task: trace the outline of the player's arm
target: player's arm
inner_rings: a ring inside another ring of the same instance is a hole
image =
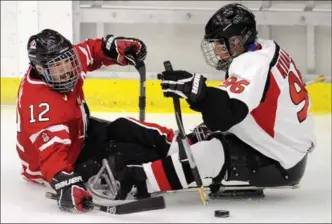
[[[69,133],[69,127],[63,124],[55,124],[42,129],[30,135],[29,139],[35,148],[35,149],[39,151],[39,156],[40,168],[43,175],[48,182],[51,182],[53,177],[58,173],[62,171],[66,171],[69,172],[73,171],[73,167],[68,161],[68,156],[71,144]]]
[[[191,108],[202,113],[203,119],[206,125],[213,131],[219,130],[222,131],[226,131],[243,120],[244,120],[247,115],[260,104],[263,94],[269,70],[269,64],[265,58],[250,57],[249,55],[244,55],[247,57],[238,58],[229,70],[229,77],[219,88],[207,87],[205,96],[203,100],[199,102],[191,104]]]
[[[175,96],[185,98],[190,105],[191,109],[202,113],[203,120],[207,127],[212,131],[226,131],[243,120],[249,112],[258,106],[262,97],[269,68],[269,63],[256,63],[256,66],[252,66],[257,57],[255,58],[242,58],[241,62],[237,58],[237,64],[232,65],[233,69],[230,69],[229,77],[222,86],[218,88],[212,87],[207,87],[205,83],[206,78],[198,74],[193,74],[183,71],[163,72],[162,89],[166,97]],[[267,60],[262,57],[261,60]]]
[[[92,196],[87,192],[83,184],[83,180],[81,176],[73,171],[73,167],[71,163],[70,154],[75,153],[70,138],[69,128],[64,124],[55,124],[42,129],[30,135],[30,141],[39,152],[39,156],[40,170],[44,177],[50,184],[54,190],[58,193],[59,197],[58,205],[61,210],[70,211],[78,211],[83,212],[90,209],[83,205],[83,200],[91,200]]]
[[[89,71],[93,71],[100,68],[103,65],[107,66],[115,64],[123,66],[128,64],[128,59],[124,56],[128,54],[134,57],[135,60],[139,60],[143,61],[145,59],[147,52],[145,44],[140,40],[135,38],[127,37],[121,37],[112,35],[108,35],[103,38],[92,39],[88,39],[81,43],[73,46],[78,53],[81,61],[82,68],[85,73]]]

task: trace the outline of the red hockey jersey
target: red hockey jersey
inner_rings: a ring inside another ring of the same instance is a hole
[[[84,80],[83,74],[72,92],[66,94],[62,94],[53,90],[40,80],[35,79],[31,77],[31,66],[21,81],[17,97],[17,140],[16,149],[23,165],[22,175],[26,179],[41,183],[47,183],[51,181],[54,175],[63,170],[72,171],[75,162],[82,148],[87,128],[88,120],[87,112],[84,106],[85,99],[82,87]],[[73,45],[79,56],[82,66],[82,70],[84,73],[98,69],[103,65],[111,65],[117,63],[106,56],[101,49],[102,39],[89,39],[79,44]]]

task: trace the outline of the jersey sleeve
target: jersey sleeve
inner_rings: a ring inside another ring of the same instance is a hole
[[[100,37],[99,39],[88,39],[85,41],[73,46],[78,53],[79,55],[82,66],[82,70],[86,73],[86,72],[90,72],[98,69],[103,65],[108,66],[116,63],[117,62],[113,60],[106,56],[102,50],[101,46],[103,41]]]
[[[72,166],[67,160],[68,152],[70,149],[71,143],[69,129],[67,125],[61,124],[57,124],[59,125],[54,125],[44,128],[39,131],[35,133],[31,134],[29,138],[31,142],[35,149],[39,151],[40,170],[43,175],[49,183],[55,175],[60,171],[65,170],[69,172],[73,170]]]
[[[266,57],[259,55],[253,55],[253,53],[248,53],[247,55],[243,55],[237,58],[235,58],[228,72],[229,76],[228,77],[219,88],[220,89],[228,92],[229,98],[231,98],[239,100],[246,104],[250,112],[254,109],[259,105],[262,98],[268,75],[270,67],[269,65],[270,63]]]

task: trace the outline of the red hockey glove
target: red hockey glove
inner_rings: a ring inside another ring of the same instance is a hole
[[[87,192],[83,184],[83,180],[81,176],[75,173],[69,173],[62,171],[56,175],[51,183],[52,188],[57,192],[58,196],[58,206],[62,211],[75,212],[86,212],[93,209],[92,202],[92,197],[89,192]]]
[[[146,45],[140,40],[135,38],[114,36],[115,35],[107,35],[103,40],[102,47],[104,54],[114,60],[117,61],[118,64],[123,65],[128,65],[128,63],[136,66],[136,62],[145,60],[147,53]]]

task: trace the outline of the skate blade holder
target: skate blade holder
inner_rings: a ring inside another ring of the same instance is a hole
[[[94,195],[101,198],[110,200],[114,200],[118,191],[120,187],[120,183],[119,182],[115,180],[114,176],[106,159],[102,159],[102,166],[98,173],[95,175],[89,178],[87,184],[88,190]]]
[[[300,187],[297,183],[296,185],[288,186],[268,187],[258,187],[247,185],[228,185],[230,186],[224,185],[220,186],[220,190],[214,193],[209,193],[209,197],[212,199],[235,199],[256,198],[263,198],[265,197],[264,190],[269,189],[297,189]]]

